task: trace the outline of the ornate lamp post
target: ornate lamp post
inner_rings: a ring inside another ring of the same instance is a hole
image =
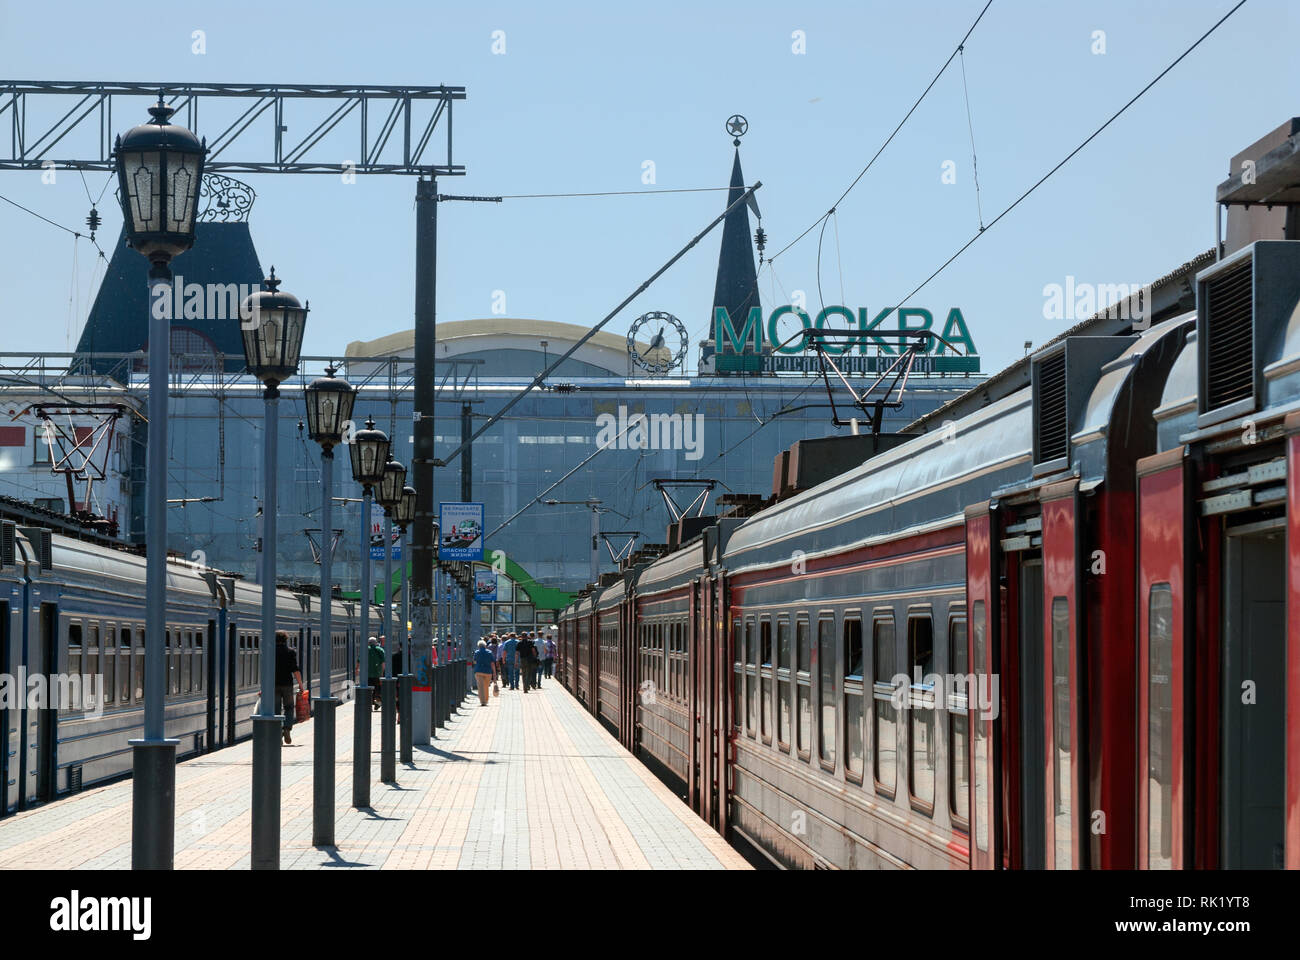
[[[305,390],[308,436],[321,445],[322,509],[321,581],[321,653],[318,658],[319,680],[319,695],[314,704],[313,825],[313,846],[334,846],[335,807],[334,792],[336,707],[342,702],[330,694],[332,615],[332,558],[333,548],[332,515],[334,462],[333,448],[340,443],[352,415],[356,392],[346,381],[335,378],[336,369],[332,365],[326,368],[326,376],[315,380]]]
[[[354,721],[354,753],[353,806],[362,809],[369,807],[369,787],[371,724],[370,716],[372,690],[369,686],[368,662],[369,614],[371,602],[371,568],[369,552],[370,504],[374,489],[382,480],[391,444],[387,435],[375,428],[373,419],[367,418],[365,430],[357,431],[350,445],[351,468],[354,480],[362,486],[362,569],[360,638],[357,647],[357,690]]]
[[[403,644],[403,672],[398,678],[399,685],[400,743],[400,759],[403,764],[413,763],[413,730],[412,723],[413,669],[409,631],[408,560],[406,533],[415,516],[418,492],[411,486],[405,486],[397,506],[395,518],[398,524],[401,544],[401,595],[402,601],[400,634]]]
[[[146,531],[149,548],[146,564],[145,714],[143,739],[133,741],[132,865],[134,869],[171,869],[174,864],[175,752],[178,741],[165,738],[164,675],[166,556],[167,369],[170,350],[170,327],[167,311],[151,310],[149,325],[149,427],[146,480]],[[193,246],[198,194],[207,146],[185,128],[169,122],[174,110],[165,104],[160,90],[158,103],[148,111],[154,119],[131,129],[116,141],[114,153],[127,244],[150,260],[149,280],[151,308],[154,296],[171,296],[170,259]]]
[[[397,682],[392,673],[393,636],[392,631],[392,524],[395,513],[400,504],[406,479],[406,468],[397,461],[389,460],[385,465],[378,498],[385,511],[384,554],[384,577],[385,671],[381,683],[382,704],[381,713],[381,782],[394,783],[396,779],[395,763],[396,745],[395,723]]]
[[[275,713],[275,673],[278,440],[278,385],[296,373],[308,310],[294,295],[280,292],[273,266],[270,275],[263,283],[265,289],[251,294],[241,306],[240,324],[247,370],[264,385],[264,489],[261,571],[262,588],[260,680],[262,712],[253,718],[252,848],[251,865],[253,869],[279,869],[280,818],[280,736],[283,718]]]

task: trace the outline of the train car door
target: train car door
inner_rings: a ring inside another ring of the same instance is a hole
[[[10,795],[11,778],[10,761],[16,752],[16,737],[13,731],[13,720],[15,712],[11,698],[0,698],[0,818],[9,813],[16,802]],[[10,673],[11,615],[11,604],[6,600],[0,602],[0,676],[8,677]],[[14,593],[18,594],[18,588],[14,587]]]
[[[698,603],[699,585],[695,580],[687,582],[687,621],[682,626],[679,637],[686,654],[685,664],[687,671],[685,697],[687,701],[687,721],[689,730],[687,799],[688,807],[699,812],[699,760],[701,753],[699,748],[702,730],[697,687],[697,673],[693,651],[694,647],[692,631],[698,616]]]
[[[732,746],[735,735],[735,722],[731,713],[740,706],[732,702],[736,687],[732,679],[733,673],[735,633],[740,621],[733,630],[727,585],[724,574],[720,573],[714,581],[714,605],[715,627],[712,647],[714,662],[717,745],[717,798],[716,814],[718,831],[724,838],[728,836],[732,765],[734,761]]]
[[[1043,563],[1041,559],[1026,559],[1019,565],[1019,608],[1017,648],[1018,672],[1020,755],[1020,867],[1024,869],[1043,869],[1046,864],[1046,800],[1044,706],[1044,644]]]
[[[1183,446],[1138,462],[1138,768],[1137,865],[1139,869],[1180,869],[1193,865],[1187,845],[1191,791],[1187,776],[1188,687],[1190,682],[1186,639],[1188,578],[1195,582],[1195,568],[1189,555],[1188,478]]]
[[[29,717],[29,735],[34,734],[31,744],[35,784],[31,798],[41,802],[48,802],[54,798],[56,787],[56,764],[57,712],[51,696],[47,696],[43,705],[37,709],[35,719]],[[42,603],[39,611],[37,644],[31,652],[35,655],[28,663],[28,677],[44,674],[48,683],[58,670],[57,647],[58,613],[56,604]]]
[[[226,658],[227,690],[225,699],[227,715],[227,743],[234,743],[236,739],[237,721],[237,698],[238,698],[240,655],[237,628],[237,623],[231,622],[227,628],[227,653]]]
[[[1077,706],[1082,700],[1079,668],[1080,574],[1077,480],[1048,485],[1041,493],[1042,557],[1042,590],[1039,603],[1045,606],[1043,628],[1043,723],[1047,741],[1044,745],[1046,806],[1044,813],[1046,832],[1045,866],[1050,869],[1069,869],[1086,865],[1081,858],[1078,809],[1087,810],[1087,796],[1082,785],[1082,738]]]
[[[992,655],[991,625],[997,623],[997,617],[989,618],[988,610],[999,610],[999,601],[992,591],[998,579],[994,570],[995,555],[991,538],[992,522],[989,505],[985,503],[969,508],[966,513],[966,548],[967,608],[970,612],[968,636],[968,660],[977,686],[968,692],[968,713],[972,735],[969,742],[971,776],[968,805],[971,834],[971,865],[973,869],[993,869],[1001,864],[998,823],[998,776],[995,764],[997,738],[996,709],[978,711],[980,685],[993,694],[992,677],[1000,671]]]
[[[1220,831],[1221,867],[1254,869],[1283,868],[1286,752],[1286,538],[1283,530],[1236,535],[1229,529],[1223,545],[1223,588],[1221,756],[1222,781]]]
[[[205,748],[204,752],[209,752],[217,746],[216,741],[218,727],[217,714],[218,693],[216,680],[218,656],[218,641],[219,634],[217,621],[210,619],[207,626],[205,647],[207,655],[204,659],[204,669],[206,700],[206,727],[204,740]]]

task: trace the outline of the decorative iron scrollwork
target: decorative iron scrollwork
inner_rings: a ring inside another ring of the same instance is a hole
[[[249,213],[256,197],[254,189],[246,183],[221,174],[205,173],[202,178],[199,195],[201,205],[196,220],[200,222],[222,222],[226,223],[247,222]]]

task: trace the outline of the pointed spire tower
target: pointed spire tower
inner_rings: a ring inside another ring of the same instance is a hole
[[[761,309],[748,213],[750,208],[759,216],[757,204],[752,195],[747,204],[739,205],[728,214],[724,223],[710,321],[710,334],[716,335],[716,326],[713,316],[717,308],[726,307],[732,328],[738,335],[744,330],[751,308]],[[747,120],[738,114],[728,119],[725,129],[732,136],[735,151],[727,201],[729,207],[744,194],[746,188],[739,156],[740,137],[747,131]],[[714,344],[719,351],[722,344]]]

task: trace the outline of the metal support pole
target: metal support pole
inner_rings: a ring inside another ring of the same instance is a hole
[[[276,601],[276,542],[278,423],[278,388],[268,385],[265,391],[263,527],[261,567],[262,582],[260,660],[261,709],[253,719],[254,727],[251,818],[252,832],[251,869],[279,869],[281,760],[280,739],[284,718],[275,713]]]
[[[381,782],[393,784],[396,780],[396,730],[395,723],[397,683],[392,671],[392,657],[394,642],[392,627],[392,524],[390,512],[386,507],[384,542],[384,590],[385,672],[381,684],[382,697],[381,712]]]
[[[406,527],[402,526],[399,531],[401,547],[401,608],[399,634],[403,643],[402,673],[399,677],[400,761],[405,764],[413,764],[412,700],[413,690],[413,674],[409,628],[408,551],[406,540]]]
[[[372,491],[368,485],[363,491],[361,524],[362,534],[362,580],[360,596],[361,613],[357,652],[358,669],[357,678],[357,694],[354,711],[353,807],[361,809],[370,807],[371,701],[372,691],[369,686],[368,663],[369,616],[371,585],[370,568],[370,510]]]
[[[438,683],[434,705],[434,725],[440,727],[446,725],[446,679],[448,675],[446,646],[442,639],[445,623],[442,606],[443,588],[442,584],[443,574],[440,563],[433,571],[433,596],[436,612],[436,624],[434,629],[433,642],[436,647],[439,667],[438,676]]]
[[[175,753],[179,740],[166,738],[164,707],[164,662],[166,582],[166,519],[167,401],[170,325],[167,311],[152,309],[154,296],[172,297],[172,273],[164,261],[152,265],[149,275],[150,284],[148,434],[146,477],[146,525],[148,549],[146,560],[146,602],[144,739],[129,741],[133,751],[132,869],[173,869],[175,818]],[[20,796],[24,796],[25,785],[20,785]]]
[[[318,696],[313,703],[314,752],[313,773],[313,846],[333,846],[335,842],[335,744],[336,710],[341,701],[332,697],[330,686],[333,648],[332,641],[332,562],[333,556],[332,509],[334,458],[332,449],[323,449],[321,457],[322,495],[322,539],[320,560],[321,570],[320,590],[321,600],[320,624],[321,648],[318,660]]]
[[[411,667],[418,673],[421,667],[432,672],[433,626],[431,620],[434,585],[436,500],[434,494],[435,415],[436,299],[437,178],[416,180],[416,218],[414,350],[414,446],[412,462],[413,482],[417,495],[413,534],[411,538],[412,590],[412,635],[413,656],[421,662],[418,666],[412,661]],[[418,742],[428,744],[435,724],[436,675],[430,672],[430,690],[416,692],[413,697],[412,714]]]

